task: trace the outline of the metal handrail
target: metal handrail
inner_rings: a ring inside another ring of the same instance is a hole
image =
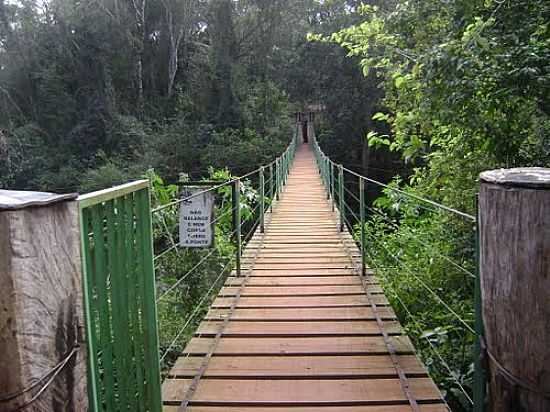
[[[140,180],[132,182],[106,189],[85,194],[78,197],[77,199],[80,210],[126,195],[146,188],[150,185],[148,180]]]

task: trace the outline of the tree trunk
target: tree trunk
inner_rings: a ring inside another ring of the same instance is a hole
[[[143,116],[145,108],[144,107],[144,98],[143,75],[143,47],[136,54],[136,61],[135,66],[136,74],[135,72],[136,77],[137,97],[137,108],[138,114],[140,118]]]
[[[370,158],[371,153],[371,149],[368,140],[364,137],[362,137],[362,152],[361,156],[362,172],[364,176],[368,176],[369,174]]]
[[[0,191],[0,331],[0,395],[19,393],[12,400],[0,403],[0,410],[12,411],[22,406],[25,410],[40,411],[88,411],[86,383],[86,349],[81,336],[83,320],[81,283],[80,238],[77,202],[72,200],[73,196],[49,196],[40,193]],[[45,382],[22,394],[24,388],[29,388],[36,380],[52,370],[57,365],[63,365],[52,381],[37,398],[33,399]]]
[[[480,244],[480,274],[490,385],[490,410],[496,412],[550,412],[550,191],[550,169],[534,168],[499,170],[482,173],[479,202],[481,239]]]
[[[167,97],[172,97],[174,85],[178,67],[178,56],[179,38],[176,38],[173,32],[170,31],[169,45],[168,70]]]
[[[193,0],[182,0],[178,8],[178,3],[174,4],[166,0],[162,1],[165,11],[166,23],[168,30],[168,37],[169,41],[168,46],[168,61],[167,96],[170,97],[173,95],[175,81],[178,69],[179,48],[183,40],[184,46],[192,30],[193,24],[197,11],[198,4]]]
[[[139,117],[142,117],[144,113],[144,98],[143,75],[143,60],[145,36],[145,14],[146,0],[132,0],[131,2],[134,12],[135,28],[130,36],[134,53],[134,73],[136,93],[136,104]]]

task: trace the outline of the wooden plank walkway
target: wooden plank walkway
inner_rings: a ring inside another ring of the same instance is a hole
[[[332,211],[321,182],[310,145],[301,145],[284,192],[268,219],[265,234],[256,233],[245,251],[243,277],[230,277],[163,385],[164,412],[171,412],[341,412],[442,412],[448,410],[438,390],[415,355],[411,342],[402,332],[400,325],[374,277],[368,276],[363,281],[356,271],[359,253],[349,233],[340,233],[338,229],[338,215]]]

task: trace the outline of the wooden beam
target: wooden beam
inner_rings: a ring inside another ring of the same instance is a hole
[[[550,411],[550,169],[534,168],[499,170],[482,173],[479,202],[481,239],[480,244],[480,261],[481,287],[490,379],[490,410],[496,412],[515,412],[522,411],[537,412]]]

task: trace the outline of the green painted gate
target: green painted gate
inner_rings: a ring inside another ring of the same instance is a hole
[[[83,283],[88,359],[88,379],[90,411],[96,412],[127,411],[161,412],[160,378],[153,259],[149,181],[139,181],[79,197],[82,241]]]

